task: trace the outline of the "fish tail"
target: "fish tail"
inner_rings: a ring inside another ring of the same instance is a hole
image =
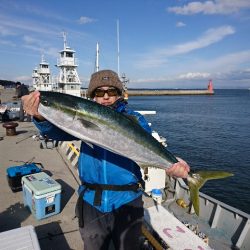
[[[189,175],[187,179],[190,193],[190,197],[191,203],[193,206],[195,213],[199,216],[200,207],[199,202],[199,192],[200,188],[204,185],[207,180],[218,179],[229,177],[234,175],[233,174],[229,172],[223,171],[199,171],[195,173],[193,173],[190,177]]]

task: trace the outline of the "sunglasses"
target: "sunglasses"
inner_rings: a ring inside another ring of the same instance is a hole
[[[118,94],[118,90],[115,88],[110,88],[106,90],[102,89],[96,89],[94,95],[95,93],[95,97],[104,97],[105,93],[107,93],[109,97],[110,96],[117,96]]]

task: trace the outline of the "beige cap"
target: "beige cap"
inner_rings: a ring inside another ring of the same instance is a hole
[[[121,95],[123,91],[123,85],[119,78],[118,74],[111,70],[100,70],[102,71],[95,72],[91,77],[88,89],[88,96],[92,98],[94,97],[94,92],[98,87],[107,86],[111,86],[116,88],[121,91]]]

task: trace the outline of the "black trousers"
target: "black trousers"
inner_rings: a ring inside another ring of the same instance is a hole
[[[84,228],[79,228],[84,244],[84,250],[108,250],[111,244],[113,244],[115,250],[121,250],[132,250],[140,249],[140,245],[142,241],[142,233],[141,228],[144,214],[142,196],[133,201],[111,212],[107,213],[102,213],[98,210],[89,204],[84,202],[83,206],[83,210]]]

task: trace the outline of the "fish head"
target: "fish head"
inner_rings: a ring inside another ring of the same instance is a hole
[[[45,91],[40,91],[40,104],[41,104],[46,107],[50,108],[54,108],[59,109],[66,106],[69,108],[74,108],[76,107],[76,103],[74,97],[73,99],[72,95],[63,94],[61,93],[59,94],[55,92]]]
[[[49,94],[48,94],[44,91],[40,91],[40,102],[43,106],[48,107],[50,107],[51,106],[53,102],[51,101],[53,100]]]

